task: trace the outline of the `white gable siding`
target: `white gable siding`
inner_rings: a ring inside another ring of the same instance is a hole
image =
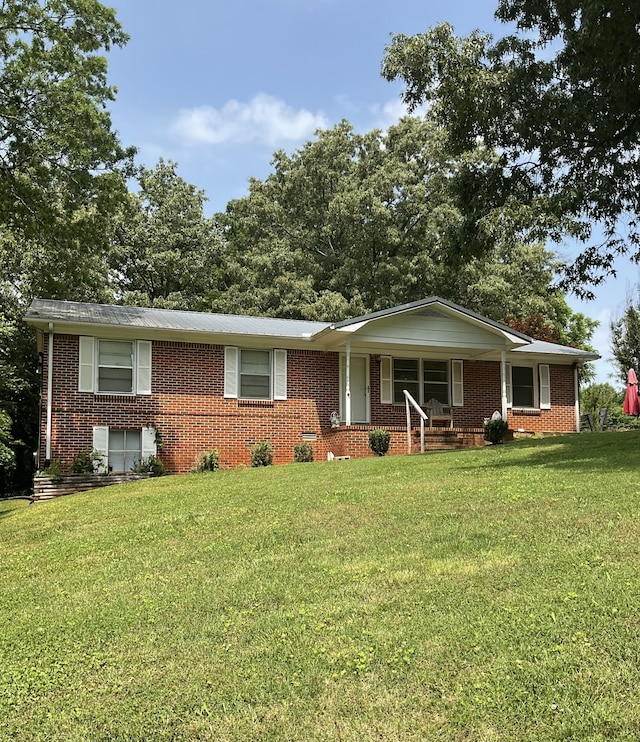
[[[505,345],[504,340],[497,334],[459,318],[440,316],[421,316],[414,314],[403,314],[399,316],[384,318],[368,324],[353,334],[358,343],[377,344],[399,344],[423,345],[427,347],[458,348],[467,348],[492,350]]]

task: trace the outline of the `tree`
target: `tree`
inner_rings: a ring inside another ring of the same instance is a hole
[[[133,152],[122,149],[112,128],[106,103],[114,98],[114,89],[106,83],[106,58],[96,53],[113,45],[123,45],[127,39],[115,17],[115,12],[94,0],[13,0],[2,4],[0,17],[0,224],[21,238],[41,240],[51,244],[52,232],[61,231],[59,244],[63,245],[70,231],[69,216],[100,212],[112,201],[114,180],[110,173],[119,166],[127,163]]]
[[[205,217],[203,211],[204,193],[182,179],[176,172],[177,164],[160,160],[154,169],[140,168],[138,175],[139,191],[129,194],[118,215],[115,225],[108,259],[113,287],[122,302],[137,305],[187,309],[208,309],[216,298],[219,268],[220,238],[213,220]]]
[[[10,0],[0,6],[0,398],[13,417],[13,434],[26,442],[16,472],[27,480],[32,465],[28,459],[37,439],[37,386],[33,337],[20,320],[33,295],[67,299],[99,299],[107,297],[105,257],[111,218],[126,192],[126,177],[134,150],[123,149],[111,127],[107,105],[116,93],[106,80],[107,61],[100,52],[125,43],[127,39],[112,10],[93,0]]]
[[[640,302],[636,306],[630,300],[621,318],[612,322],[610,327],[611,331],[611,344],[613,355],[613,359],[617,368],[619,381],[626,385],[627,375],[630,368],[640,372]]]
[[[525,320],[536,315],[553,330],[556,342],[564,342],[573,326],[571,341],[580,345],[588,340],[595,324],[572,314],[561,291],[552,287],[558,261],[539,243],[527,245],[496,229],[490,236],[492,246],[477,256],[465,256],[461,249],[467,234],[467,223],[459,208],[458,195],[451,185],[457,174],[471,163],[493,163],[495,156],[483,147],[455,159],[449,150],[446,134],[426,120],[408,116],[386,132],[376,131],[358,135],[347,121],[323,132],[292,155],[277,151],[273,159],[274,171],[263,181],[251,180],[248,196],[229,203],[226,213],[218,216],[226,241],[225,289],[216,306],[222,311],[285,316],[334,321],[437,294],[499,321]]]
[[[404,100],[411,106],[431,101],[431,113],[450,133],[453,150],[459,154],[476,148],[478,140],[501,153],[493,167],[470,170],[458,187],[475,217],[475,230],[480,236],[488,224],[502,224],[531,239],[572,237],[588,241],[594,234],[594,223],[603,229],[604,243],[587,245],[573,265],[565,265],[565,284],[584,297],[592,295],[583,282],[599,283],[612,270],[615,256],[626,253],[633,259],[640,258],[640,40],[640,4],[628,0],[612,3],[601,0],[500,0],[496,16],[503,22],[516,24],[516,32],[494,42],[493,36],[476,33],[460,39],[454,36],[452,27],[445,23],[417,36],[396,35],[386,50],[382,74],[389,80],[400,78],[405,82]],[[491,195],[474,213],[474,197],[478,192]]]

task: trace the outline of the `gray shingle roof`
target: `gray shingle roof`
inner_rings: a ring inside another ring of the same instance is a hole
[[[40,320],[45,321],[158,329],[221,334],[268,336],[297,339],[307,338],[329,326],[328,323],[272,318],[203,313],[186,311],[83,303],[44,299],[34,299],[25,316],[26,321]]]

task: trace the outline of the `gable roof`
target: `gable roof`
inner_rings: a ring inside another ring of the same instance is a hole
[[[207,313],[188,311],[86,303],[45,299],[34,299],[25,316],[26,323],[45,332],[53,322],[55,331],[73,334],[109,334],[125,333],[129,336],[164,338],[207,343],[274,343],[295,347],[315,347],[322,350],[338,350],[349,339],[371,345],[371,327],[388,327],[390,321],[404,318],[424,319],[425,324],[438,319],[466,325],[496,339],[494,351],[506,350],[525,354],[529,358],[546,358],[566,362],[582,362],[599,358],[598,354],[561,345],[534,340],[528,336],[438,296],[421,300],[335,323],[263,317]],[[399,347],[450,350],[453,344],[430,340],[420,324],[421,340],[399,338],[388,346],[388,353]],[[381,352],[381,346],[366,352]],[[481,357],[475,353],[467,357]]]
[[[532,338],[507,326],[476,313],[450,301],[437,297],[430,297],[424,299],[350,319],[333,324],[334,329],[345,329],[355,325],[361,325],[380,318],[393,316],[403,313],[427,308],[434,305],[451,310],[452,313],[461,315],[475,322],[507,333],[511,336],[532,343]]]

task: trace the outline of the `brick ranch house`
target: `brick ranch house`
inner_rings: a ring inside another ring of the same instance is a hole
[[[567,432],[579,430],[578,368],[597,354],[533,339],[444,299],[434,297],[336,323],[213,314],[35,299],[24,320],[37,331],[42,383],[39,468],[54,460],[69,463],[78,452],[91,446],[101,453],[108,471],[125,471],[142,458],[157,454],[170,472],[189,472],[201,453],[218,448],[223,469],[250,464],[250,445],[266,439],[274,445],[274,463],[292,462],[294,445],[310,442],[316,458],[369,455],[368,431],[382,427],[392,432],[390,454],[407,452],[407,416],[403,389],[429,414],[436,400],[451,417],[427,422],[426,447],[481,444],[483,421],[498,409],[514,432]],[[417,429],[420,417],[413,411],[411,425]],[[445,424],[432,431],[430,424]]]

